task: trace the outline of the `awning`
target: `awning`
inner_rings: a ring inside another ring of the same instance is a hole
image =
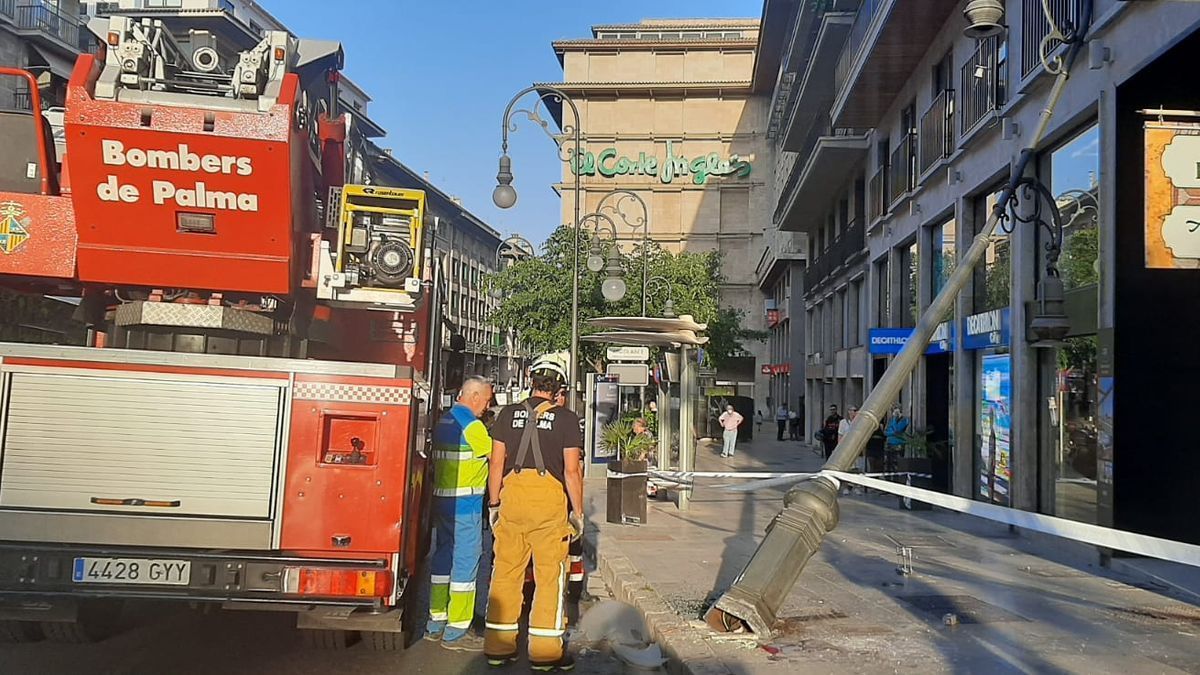
[[[75,63],[75,58],[63,56],[48,48],[31,43],[32,53],[29,68],[32,72],[48,68],[51,73],[65,79],[69,79]],[[31,61],[41,61],[35,64]]]
[[[691,315],[683,315],[677,318],[645,317],[603,317],[586,320],[589,324],[596,327],[632,331],[691,331],[698,332],[703,331],[707,328],[706,324],[696,323]]]
[[[708,337],[698,337],[693,331],[680,331],[667,332],[629,331],[618,331],[580,336],[582,341],[595,342],[618,345],[670,346],[686,345],[693,346],[702,345],[708,343]]]

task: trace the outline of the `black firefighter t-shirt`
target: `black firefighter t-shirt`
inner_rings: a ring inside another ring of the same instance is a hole
[[[567,448],[583,448],[582,424],[579,417],[567,408],[553,405],[537,416],[537,433],[547,472],[565,485],[564,468],[565,464],[563,450]],[[524,403],[506,406],[499,414],[492,427],[493,438],[505,444],[505,475],[514,468],[529,415]],[[522,469],[536,469],[532,443],[522,465]],[[526,401],[535,412],[547,400],[535,397]]]

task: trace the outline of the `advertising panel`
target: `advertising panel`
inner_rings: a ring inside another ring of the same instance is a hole
[[[611,459],[616,459],[613,451],[605,447],[601,440],[601,430],[620,416],[619,393],[619,385],[615,377],[596,375],[593,397],[593,405],[591,411],[593,432],[591,436],[591,463],[596,464],[605,463]]]
[[[982,356],[981,375],[983,384],[979,389],[978,412],[979,416],[980,478],[979,495],[988,501],[1007,506],[1011,505],[1010,483],[1011,474],[1011,357],[1007,354],[988,354]]]
[[[1147,121],[1144,125],[1145,189],[1144,221],[1145,267],[1158,269],[1200,269],[1200,170],[1200,125],[1181,122]]]

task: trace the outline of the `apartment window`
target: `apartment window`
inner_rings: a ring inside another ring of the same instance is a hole
[[[918,243],[915,239],[910,243],[899,250],[900,266],[903,276],[901,284],[899,301],[902,314],[902,321],[905,326],[915,326],[920,313],[920,305],[918,293],[919,265]]]
[[[861,313],[862,291],[862,279],[850,282],[848,290],[846,306],[846,320],[847,346],[852,347],[861,346],[864,342],[862,331]]]
[[[144,5],[148,8],[178,8],[182,7],[182,0],[146,0]]]
[[[935,296],[943,287],[956,265],[956,221],[952,218],[931,228],[931,245],[932,258],[930,267],[932,292]]]
[[[984,263],[976,269],[974,289],[974,312],[979,312],[1008,307],[1010,303],[1011,259],[1010,237],[1002,228],[996,227],[985,254]],[[990,216],[1004,186],[999,186],[987,194],[975,200],[975,211],[976,232],[981,229]]]
[[[875,324],[880,327],[889,327],[891,323],[891,281],[889,261],[886,256],[875,263],[876,300],[876,309]]]
[[[931,82],[932,86],[931,97],[936,98],[939,94],[954,89],[953,82],[953,56],[952,51],[948,51],[940,61],[933,66]]]
[[[261,36],[264,32],[263,28],[252,20],[247,21],[250,29],[253,34]]]

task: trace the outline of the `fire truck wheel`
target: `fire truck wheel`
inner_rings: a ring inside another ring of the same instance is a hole
[[[44,636],[39,626],[36,622],[13,620],[1,620],[0,625],[0,643],[27,643],[41,640]]]
[[[358,641],[359,635],[357,631],[330,629],[301,629],[306,645],[312,648],[326,650],[340,650],[348,648]]]
[[[368,648],[373,651],[384,652],[393,652],[402,651],[407,648],[406,632],[365,631],[362,633],[363,641]]]

